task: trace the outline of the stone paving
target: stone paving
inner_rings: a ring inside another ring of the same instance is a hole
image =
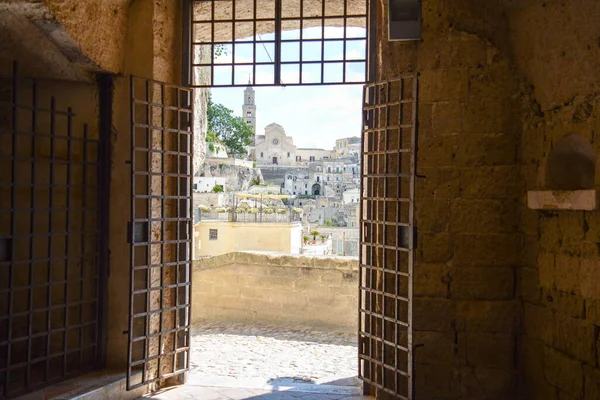
[[[183,399],[204,399],[208,400],[237,399],[284,400],[302,398],[306,400],[362,399],[360,383],[357,377],[357,356],[356,333],[343,332],[304,327],[281,326],[258,324],[204,322],[192,328],[192,341],[191,368],[188,384],[151,396],[160,400]]]

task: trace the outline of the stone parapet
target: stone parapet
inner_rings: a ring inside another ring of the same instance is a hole
[[[313,257],[267,252],[236,252],[194,261],[193,270],[193,309],[192,320],[194,324],[204,320],[210,320],[273,322],[327,328],[332,328],[354,332],[357,328],[358,280],[358,259],[350,257],[333,257],[317,256]]]

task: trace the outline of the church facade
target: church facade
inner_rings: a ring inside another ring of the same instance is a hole
[[[256,136],[255,153],[257,165],[296,165],[296,147],[293,143],[293,137],[287,136],[283,127],[273,122],[265,128],[265,134]]]

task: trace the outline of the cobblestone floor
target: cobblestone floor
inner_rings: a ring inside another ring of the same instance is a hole
[[[362,399],[360,382],[357,378],[357,350],[355,333],[329,331],[304,327],[251,324],[206,322],[192,327],[191,371],[186,385],[154,395],[157,400],[188,399],[222,400],[231,399],[289,400],[295,399],[314,400]]]
[[[266,379],[293,378],[307,382],[322,381],[329,378],[334,379],[347,378],[356,376],[357,366],[357,357],[356,334],[309,329],[305,328],[262,325],[204,323],[194,327],[192,331],[192,345],[191,364],[193,373],[205,376],[215,376],[235,378],[259,378]]]

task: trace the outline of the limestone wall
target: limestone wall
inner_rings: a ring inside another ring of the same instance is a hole
[[[600,371],[598,367],[600,320],[600,212],[530,210],[523,204],[521,224],[525,250],[519,276],[519,293],[523,302],[523,336],[519,353],[519,362],[524,378],[524,398],[547,399],[600,399]],[[527,84],[523,104],[525,112],[520,153],[526,190],[545,188],[546,163],[551,150],[563,136],[574,132],[593,145],[596,156],[600,152],[599,132],[600,114],[598,110],[600,79],[596,72],[600,67],[600,50],[597,39],[600,35],[600,28],[593,17],[600,12],[600,3],[576,0],[568,2],[539,3],[510,13],[511,36],[518,66]],[[596,189],[600,183],[596,157]]]
[[[238,252],[194,261],[193,274],[193,308],[192,319],[193,323],[206,320],[273,322],[342,329],[355,332],[357,328],[358,260],[350,257],[308,257],[271,253],[249,252]]]
[[[504,49],[506,32],[501,17],[480,2],[431,0],[423,3],[423,40],[419,42],[387,42],[387,24],[378,25],[378,79],[389,79],[404,73],[420,72],[419,120],[416,195],[417,250],[414,271],[414,344],[424,344],[415,353],[416,396],[420,399],[509,399],[518,382],[516,353],[519,328],[519,309],[515,272],[520,262],[519,199],[522,194],[519,163],[517,152],[521,131],[518,96],[519,84],[513,73],[510,56]],[[386,1],[378,3],[378,21],[387,21]]]

